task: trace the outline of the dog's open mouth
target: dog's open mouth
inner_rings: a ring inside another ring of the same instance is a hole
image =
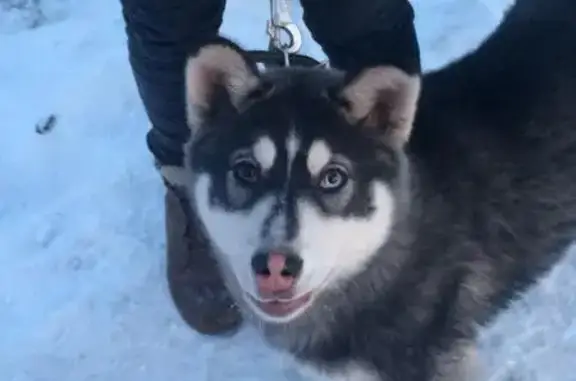
[[[311,300],[312,293],[308,292],[296,298],[287,300],[283,299],[263,300],[257,299],[250,295],[249,297],[253,304],[262,312],[270,317],[279,318],[284,318],[294,314],[304,309],[308,305]]]

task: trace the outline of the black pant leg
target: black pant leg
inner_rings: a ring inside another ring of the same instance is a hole
[[[312,35],[322,48],[330,60],[333,67],[352,72],[358,71],[365,67],[384,64],[393,65],[411,74],[421,72],[420,53],[414,23],[414,11],[408,0],[301,0],[304,13],[304,20]]]
[[[123,15],[125,20],[130,62],[137,86],[147,114],[153,126],[147,136],[148,147],[160,164],[181,166],[182,162],[182,146],[189,135],[185,117],[184,84],[184,68],[186,56],[200,46],[202,42],[216,35],[221,25],[226,0],[121,0]]]

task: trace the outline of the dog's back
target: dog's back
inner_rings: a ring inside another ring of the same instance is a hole
[[[494,278],[489,303],[494,305],[493,313],[507,302],[513,294],[524,290],[542,270],[548,269],[566,249],[576,234],[576,2],[569,0],[519,0],[496,31],[474,52],[445,68],[425,76],[419,110],[409,148],[432,192],[443,194],[441,205],[447,226],[445,232],[451,239],[476,248],[481,261],[485,260],[493,264],[490,276]]]

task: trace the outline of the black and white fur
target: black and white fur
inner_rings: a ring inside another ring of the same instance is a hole
[[[576,234],[576,2],[572,0],[518,0],[498,29],[474,52],[440,70],[417,79],[391,67],[372,67],[358,73],[292,68],[260,73],[239,46],[223,38],[208,44],[189,60],[186,70],[188,116],[191,129],[186,172],[164,167],[164,174],[175,181],[186,181],[194,209],[215,249],[230,288],[244,311],[262,330],[269,342],[318,372],[324,372],[333,380],[450,381],[475,379],[474,342],[479,328],[491,321],[501,309],[529,287],[561,257]],[[304,266],[295,286],[297,295],[312,292],[310,302],[289,316],[275,318],[260,311],[251,300],[257,297],[250,262],[256,252],[281,247],[301,257]],[[234,175],[237,168],[258,169],[254,182],[242,183]]]

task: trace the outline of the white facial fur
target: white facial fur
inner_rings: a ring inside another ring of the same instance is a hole
[[[338,281],[352,276],[363,268],[368,261],[389,238],[393,223],[394,201],[391,193],[385,183],[375,182],[372,186],[372,198],[375,208],[374,213],[367,218],[345,218],[322,215],[318,208],[310,202],[302,200],[298,202],[299,229],[295,247],[303,260],[303,271],[298,285],[304,289],[312,289],[336,286]]]
[[[210,205],[210,190],[212,186],[212,180],[208,174],[201,174],[195,184],[194,199],[197,212],[204,225],[211,240],[220,254],[224,256],[241,286],[244,290],[256,296],[254,281],[251,268],[251,257],[261,245],[260,233],[263,225],[270,214],[274,203],[273,197],[266,197],[259,201],[251,210],[244,213],[240,212],[230,212]]]
[[[272,140],[268,136],[264,136],[259,138],[253,146],[253,151],[255,159],[258,161],[263,171],[268,171],[273,165],[275,161],[276,157],[276,147]]]
[[[308,152],[307,161],[307,166],[308,170],[313,177],[316,177],[325,166],[330,162],[332,155],[331,150],[326,142],[322,140],[315,140],[312,144]]]
[[[369,260],[388,239],[392,228],[394,211],[394,200],[391,192],[384,182],[373,182],[371,188],[371,199],[375,211],[368,217],[345,217],[324,215],[310,199],[299,199],[297,203],[298,230],[295,238],[290,242],[286,242],[286,218],[284,214],[277,215],[270,221],[270,229],[268,237],[261,237],[263,226],[274,212],[277,195],[269,195],[258,201],[251,210],[242,212],[227,211],[217,206],[210,206],[209,196],[212,181],[209,174],[200,174],[196,182],[193,196],[198,214],[217,249],[227,262],[244,291],[256,296],[255,283],[251,268],[251,257],[257,251],[270,244],[286,244],[293,248],[303,260],[303,270],[296,286],[295,294],[300,295],[310,291],[315,292],[338,286],[342,280],[352,276],[363,268]],[[316,140],[307,152],[306,165],[313,177],[319,174],[332,158],[332,152],[328,144],[322,140]],[[269,169],[273,165],[277,150],[272,140],[264,137],[257,140],[253,147],[254,156],[261,164]],[[294,138],[286,140],[287,152],[292,152],[296,144]]]
[[[263,225],[273,211],[275,199],[272,195],[261,199],[250,211],[240,212],[229,212],[217,207],[210,207],[210,190],[213,182],[207,173],[199,176],[195,184],[194,195],[193,199],[199,216],[203,222],[209,236],[220,253],[225,256],[230,267],[244,291],[256,296],[255,283],[251,268],[251,257],[257,250],[262,248],[261,232]],[[277,147],[269,136],[261,136],[251,147],[253,156],[265,172],[272,168],[277,157]],[[271,226],[270,233],[275,240],[283,239],[282,233],[285,229],[285,220],[281,218],[275,218]]]
[[[316,205],[307,200],[298,200],[298,211],[299,227],[295,245],[297,251],[303,259],[304,264],[299,286],[306,290],[332,286],[337,280],[351,276],[360,270],[377,250],[388,238],[393,224],[394,202],[393,197],[385,183],[375,181],[372,185],[372,198],[375,208],[374,212],[370,217],[347,218],[323,215]],[[313,177],[318,175],[331,160],[333,155],[330,146],[324,140],[317,140],[312,143],[308,152],[307,165],[309,171]]]

